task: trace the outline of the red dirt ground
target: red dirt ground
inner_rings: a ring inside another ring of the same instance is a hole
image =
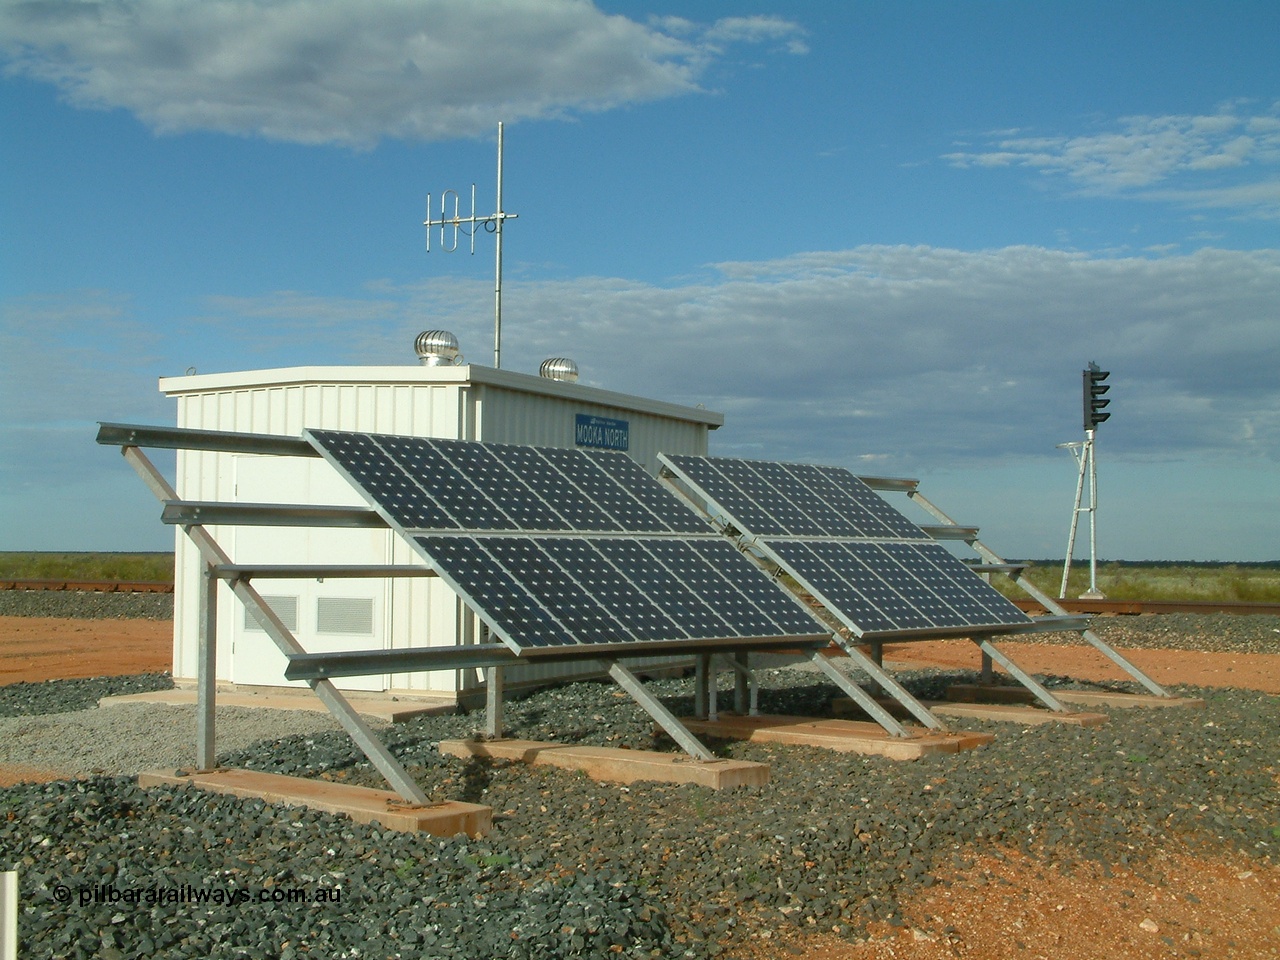
[[[173,623],[169,621],[135,620],[87,620],[21,617],[0,617],[0,686],[17,682],[127,675],[170,670],[172,662]]]
[[[1173,957],[1244,960],[1280,959],[1280,867],[1265,867],[1232,852],[1205,859],[1171,847],[1158,862],[1134,872],[1113,869],[1111,877],[1085,867],[1068,874],[1013,850],[973,852],[974,867],[927,889],[903,905],[904,926],[875,925],[862,943],[848,943],[830,931],[794,932],[791,928],[764,930],[746,951],[734,951],[738,960],[954,960],[1111,960],[1162,960]],[[0,684],[169,670],[171,662],[171,622],[111,620],[90,621],[0,617]],[[1280,695],[1280,655],[1225,654],[1143,649],[1123,653],[1159,683],[1246,688]],[[1005,642],[999,646],[1026,670],[1093,680],[1120,680],[1126,675],[1092,647]],[[978,668],[981,655],[973,644],[951,641],[887,646],[885,660],[916,667]],[[55,778],[58,772],[0,766],[0,788],[23,780]]]
[[[1118,652],[1162,686],[1191,685],[1247,689],[1280,695],[1280,655],[1221,653],[1152,649],[1126,649]],[[1098,650],[1088,645],[1067,646],[1005,640],[997,646],[1028,673],[1063,675],[1090,681],[1128,680],[1132,678]],[[981,669],[981,652],[973,643],[951,640],[885,646],[884,660],[919,668]]]

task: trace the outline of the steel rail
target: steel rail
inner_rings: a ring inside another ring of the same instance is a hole
[[[1071,613],[1113,615],[1141,615],[1179,613],[1223,613],[1237,615],[1280,615],[1280,603],[1224,601],[1167,601],[1096,599],[1056,599],[1056,603]],[[1044,605],[1032,598],[1016,598],[1011,601],[1026,613],[1036,613],[1047,610]]]
[[[130,581],[41,578],[0,578],[0,590],[49,591],[105,592],[116,593],[172,593],[174,588],[173,582],[153,581]]]

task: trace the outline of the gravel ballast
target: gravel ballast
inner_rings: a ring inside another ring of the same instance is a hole
[[[161,620],[172,619],[174,596],[170,593],[67,591],[36,590],[0,590],[0,616],[40,617],[84,619],[138,619]]]
[[[753,929],[787,926],[856,938],[869,920],[898,920],[902,898],[969,864],[976,851],[1015,847],[1066,869],[1085,862],[1138,869],[1159,851],[1233,852],[1270,864],[1280,843],[1279,750],[1280,698],[1244,690],[1176,690],[1206,698],[1205,709],[1117,710],[1102,728],[965,724],[997,735],[981,749],[905,763],[806,748],[736,743],[712,745],[722,755],[771,764],[770,784],[724,792],[655,783],[605,784],[565,771],[441,757],[434,744],[476,729],[480,716],[423,717],[382,731],[384,739],[432,797],[492,805],[495,830],[483,840],[394,833],[327,814],[170,788],[142,790],[126,775],[0,789],[0,868],[20,871],[23,957],[691,957],[732,956]],[[41,687],[40,704],[90,681],[0,686],[0,724],[48,724],[16,761],[31,764],[46,740],[75,743],[81,769],[130,773],[165,745],[191,750],[195,715],[170,708],[78,709],[53,716],[13,715],[24,688]],[[321,715],[306,715],[307,730],[287,729],[275,711],[250,711],[242,732],[219,711],[220,763],[385,787],[348,738]],[[509,703],[509,736],[653,749],[653,722],[614,686],[580,682]],[[781,668],[760,673],[764,711],[823,716],[836,690],[815,673]],[[677,712],[689,709],[693,684],[683,679],[651,682],[650,688]],[[923,694],[972,674],[923,671],[905,675],[907,686]],[[1232,642],[1264,637],[1271,624],[1229,624]],[[164,676],[94,680],[95,690],[166,681]],[[1191,617],[1183,631],[1199,637],[1203,625]],[[296,890],[306,902],[278,902]]]

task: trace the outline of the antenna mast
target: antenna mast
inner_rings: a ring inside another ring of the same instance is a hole
[[[444,252],[451,252],[457,249],[460,233],[469,236],[470,253],[474,255],[477,226],[495,235],[495,284],[494,368],[501,368],[501,295],[502,273],[502,237],[504,220],[517,218],[518,214],[504,212],[503,207],[503,123],[499,120],[497,132],[497,166],[496,211],[490,215],[476,215],[476,184],[471,187],[471,211],[469,216],[462,216],[460,209],[460,199],[457,191],[447,190],[440,197],[440,219],[432,219],[432,196],[427,194],[426,252],[431,252],[431,237],[433,228],[439,227],[439,245]]]

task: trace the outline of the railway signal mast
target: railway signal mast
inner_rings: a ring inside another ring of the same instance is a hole
[[[1097,557],[1096,542],[1096,516],[1097,484],[1096,463],[1094,451],[1096,426],[1111,417],[1105,409],[1111,402],[1105,395],[1111,388],[1105,381],[1111,372],[1102,370],[1091,360],[1083,372],[1083,424],[1085,435],[1084,441],[1057,445],[1071,451],[1078,464],[1078,477],[1059,597],[1065,599],[1080,514],[1086,512],[1089,516],[1090,565],[1090,581],[1088,590],[1081,595],[1081,599],[1103,599],[1104,595],[1098,590],[1096,580]],[[1082,506],[1086,477],[1088,481],[1088,504]]]
[[[469,236],[470,254],[475,254],[475,235],[479,228],[495,235],[495,290],[494,369],[501,368],[502,276],[502,236],[504,220],[517,218],[519,214],[504,212],[503,207],[503,124],[500,120],[497,129],[497,170],[496,211],[491,215],[476,215],[476,190],[474,182],[471,189],[471,215],[464,216],[460,208],[460,197],[456,191],[447,190],[441,195],[439,219],[432,219],[432,196],[427,194],[426,245],[427,253],[431,251],[432,229],[439,227],[440,247],[446,252],[457,250],[460,234]]]

